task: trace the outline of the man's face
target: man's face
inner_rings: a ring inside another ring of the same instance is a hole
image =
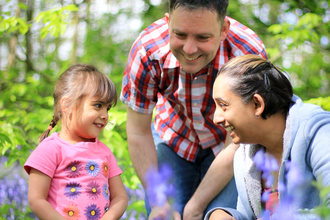
[[[178,7],[172,11],[170,15],[166,12],[166,16],[169,27],[170,48],[175,57],[177,58],[180,63],[182,68],[185,72],[193,74],[198,72],[213,60],[219,48],[220,42],[226,38],[230,23],[225,20],[223,27],[217,13],[212,11],[203,9],[189,10],[183,7]]]

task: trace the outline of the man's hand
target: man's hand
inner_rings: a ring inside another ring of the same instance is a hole
[[[148,220],[181,220],[181,216],[180,216],[179,212],[172,210],[171,207],[168,202],[164,205],[166,206],[157,206],[152,208]]]
[[[203,218],[203,214],[204,210],[200,210],[200,206],[195,206],[193,200],[191,200],[193,199],[189,200],[184,209],[183,216],[183,220],[202,220]]]

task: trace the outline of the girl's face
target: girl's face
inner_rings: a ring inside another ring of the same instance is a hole
[[[239,96],[231,92],[230,87],[233,80],[226,76],[220,75],[216,80],[213,87],[213,98],[216,105],[216,109],[213,120],[215,124],[221,124],[229,132],[232,139],[235,144],[242,143],[253,143],[254,132],[258,132],[258,128],[255,125],[255,108],[253,102],[246,104],[245,105]]]
[[[62,130],[60,134],[60,137],[67,141],[71,143],[75,143],[85,141],[93,141],[97,138],[99,134],[108,123],[108,112],[111,106],[110,103],[106,103],[99,100],[98,97],[85,97],[82,101],[80,106],[72,112],[72,113],[69,117],[64,130],[62,125]]]

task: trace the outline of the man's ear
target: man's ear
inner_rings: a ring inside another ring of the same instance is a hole
[[[263,112],[265,108],[265,104],[264,100],[259,94],[255,94],[253,97],[253,100],[255,108],[255,114],[256,116],[260,116]]]
[[[224,41],[226,38],[229,31],[230,25],[230,21],[227,19],[228,20],[224,20],[222,27],[220,38],[221,41]]]
[[[168,12],[166,12],[165,14],[165,18],[168,25],[169,23],[169,16],[170,16]]]

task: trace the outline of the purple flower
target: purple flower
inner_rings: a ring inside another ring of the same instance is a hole
[[[257,169],[262,170],[264,166],[265,160],[264,154],[263,150],[260,150],[254,155],[253,160],[257,168]]]
[[[100,168],[99,164],[97,162],[93,161],[90,161],[86,164],[85,169],[86,170],[87,170],[88,175],[95,177],[96,177],[101,169]]]
[[[302,183],[302,180],[300,172],[298,168],[294,163],[290,162],[288,162],[287,164],[286,162],[286,167],[285,167],[287,171],[286,178],[288,180],[291,182],[292,182],[293,187],[295,187]]]
[[[85,191],[90,199],[94,200],[98,198],[98,197],[101,193],[101,189],[99,184],[96,182],[93,181],[89,183],[88,184]]]
[[[87,219],[88,220],[98,220],[101,216],[101,210],[96,204],[92,204],[88,206],[87,206],[85,210],[83,211],[85,211],[85,215]]]
[[[170,181],[172,176],[172,171],[169,165],[162,165],[164,166],[160,167],[158,172],[157,173],[154,169],[150,169],[147,173],[146,176],[146,180],[147,186],[146,190],[150,204],[154,206],[163,206],[167,200],[169,198],[173,196],[175,192],[174,188]]]
[[[76,182],[69,182],[71,183],[66,184],[66,186],[64,190],[65,191],[64,195],[70,199],[71,199],[75,200],[74,199],[78,198],[82,192],[81,191],[82,187],[81,184],[80,184]]]
[[[107,183],[106,182],[103,186],[102,195],[103,193],[103,195],[108,202],[109,198],[109,191]]]

